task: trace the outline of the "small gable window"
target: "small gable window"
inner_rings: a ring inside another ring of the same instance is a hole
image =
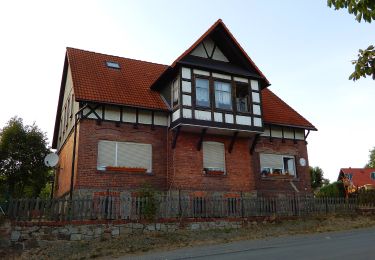
[[[347,173],[349,174],[345,174],[345,175],[348,180],[352,180],[353,175],[351,174],[353,173]]]
[[[106,63],[107,67],[116,69],[120,69],[120,64],[116,62],[110,61],[106,61]]]
[[[375,180],[375,172],[373,172],[370,174],[371,178],[371,179]]]

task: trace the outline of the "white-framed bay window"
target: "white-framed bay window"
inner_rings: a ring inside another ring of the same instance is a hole
[[[225,148],[223,143],[217,142],[206,141],[202,143],[203,153],[203,167],[206,172],[214,171],[219,172],[223,172],[224,175],[225,171]]]
[[[215,94],[215,104],[216,108],[230,110],[232,110],[232,101],[231,88],[231,84],[227,82],[216,81],[214,82]]]
[[[100,140],[98,143],[98,145],[97,170],[106,170],[106,167],[116,167],[133,168],[137,168],[146,169],[147,174],[152,172],[152,145],[150,144],[139,143],[129,142],[120,142],[114,141]]]
[[[195,85],[196,83],[196,106],[206,107],[210,107],[210,97],[209,84],[209,80],[207,79],[200,78],[196,78]]]
[[[275,154],[261,153],[260,156],[260,160],[261,172],[262,176],[266,176],[271,174],[274,175],[283,175],[296,176],[296,174],[295,157],[290,155]]]

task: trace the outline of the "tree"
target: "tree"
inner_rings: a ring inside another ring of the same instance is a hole
[[[319,167],[310,167],[311,185],[312,189],[314,189],[314,190],[321,187],[325,184],[329,184],[329,180],[324,178],[324,174],[323,170]]]
[[[31,125],[24,125],[22,119],[17,117],[13,117],[8,122],[4,128],[0,130],[0,189],[3,194],[14,197],[33,197],[38,196],[50,177],[50,169],[44,165],[44,157],[51,151],[47,146],[47,140],[46,136],[35,124]]]
[[[371,23],[372,20],[375,20],[375,0],[327,0],[328,7],[333,7],[337,10],[347,8],[349,13],[355,15],[357,21],[361,23],[362,19],[366,22]],[[373,45],[371,45],[365,49],[360,49],[357,60],[352,61],[352,64],[355,65],[355,71],[350,75],[349,79],[354,81],[360,79],[361,77],[372,76],[375,81],[375,49]]]
[[[375,168],[375,146],[373,149],[368,152],[370,152],[369,157],[369,161],[365,166],[365,168]]]

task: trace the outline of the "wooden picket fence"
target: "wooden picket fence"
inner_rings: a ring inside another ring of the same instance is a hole
[[[302,197],[269,198],[265,197],[250,198],[248,197],[228,198],[222,197],[185,197],[161,195],[154,198],[136,197],[128,197],[104,196],[92,198],[76,198],[72,200],[66,199],[13,199],[9,201],[7,209],[7,214],[10,219],[20,221],[60,221],[83,220],[138,220],[150,217],[154,219],[185,218],[240,218],[262,216],[304,216],[336,213],[343,214],[349,214],[354,213],[359,207],[372,207],[375,205],[360,205],[357,198],[324,198]]]

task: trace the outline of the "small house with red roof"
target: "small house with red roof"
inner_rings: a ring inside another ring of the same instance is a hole
[[[318,130],[313,125],[269,89],[270,82],[243,49],[222,21],[218,20],[190,47],[170,65],[166,65],[92,52],[67,47],[56,116],[53,145],[59,156],[54,192],[55,197],[96,195],[105,192],[119,195],[137,190],[146,182],[160,190],[190,194],[220,193],[224,196],[236,196],[240,194],[263,195],[311,192],[306,138],[311,130]]]
[[[345,180],[349,183],[352,188],[351,190],[354,191],[358,189],[374,189],[375,187],[375,168],[342,168],[339,173],[338,180]]]

